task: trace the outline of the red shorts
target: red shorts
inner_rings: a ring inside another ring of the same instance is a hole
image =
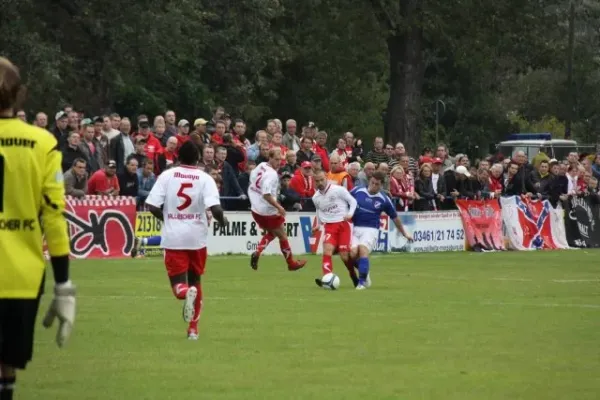
[[[254,220],[258,225],[262,229],[267,230],[271,230],[276,229],[282,227],[285,222],[285,217],[278,215],[274,215],[264,216],[256,213],[252,210],[252,215]]]
[[[339,252],[348,252],[350,249],[351,240],[352,236],[352,225],[346,221],[331,223],[325,223],[324,228],[324,244],[330,244],[334,246]]]
[[[207,255],[207,248],[205,247],[201,249],[189,250],[165,249],[164,256],[165,264],[169,278],[186,273],[191,270],[200,276],[204,274]]]

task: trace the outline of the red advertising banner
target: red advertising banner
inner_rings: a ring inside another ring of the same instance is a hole
[[[131,197],[86,196],[82,199],[73,198],[69,196],[66,202],[66,216],[69,227],[71,256],[75,258],[121,258],[129,256],[134,244],[136,213],[136,199]]]
[[[488,251],[505,250],[504,241],[502,231],[502,216],[500,206],[497,199],[491,199],[487,200],[455,200],[460,212],[467,240],[471,249],[475,251]]]

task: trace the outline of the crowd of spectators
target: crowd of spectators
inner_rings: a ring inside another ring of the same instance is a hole
[[[310,199],[315,192],[314,173],[320,170],[327,172],[329,180],[350,189],[358,185],[365,185],[375,171],[384,172],[388,177],[384,189],[395,201],[399,211],[422,211],[455,209],[454,199],[480,199],[517,195],[550,200],[553,206],[571,196],[592,195],[598,200],[598,181],[600,177],[600,154],[582,155],[571,152],[566,160],[550,159],[543,148],[530,163],[524,152],[517,152],[509,159],[498,153],[473,162],[464,154],[450,155],[444,143],[434,149],[424,148],[420,155],[408,154],[403,143],[386,144],[381,137],[376,137],[370,150],[365,150],[362,142],[351,131],[333,138],[310,122],[299,128],[295,120],[289,119],[284,124],[278,119],[268,120],[265,128],[248,137],[244,120],[232,118],[219,106],[210,119],[198,118],[191,123],[184,118],[177,121],[175,111],[169,111],[150,120],[147,115],[140,115],[133,121],[116,113],[89,118],[67,106],[54,115],[54,126],[50,129],[47,115],[41,112],[36,115],[33,124],[49,130],[57,139],[63,154],[63,169],[67,194],[78,198],[87,195],[116,195],[137,197],[140,210],[159,173],[178,163],[177,151],[189,139],[200,147],[202,160],[199,166],[214,178],[219,188],[225,208],[231,210],[248,210],[247,194],[251,170],[267,159],[270,149],[279,149],[283,155],[280,171],[281,189],[279,199],[287,210],[315,210]],[[27,122],[27,116],[20,110],[17,116]]]

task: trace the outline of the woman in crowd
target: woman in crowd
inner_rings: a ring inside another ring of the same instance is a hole
[[[418,198],[414,202],[414,211],[430,211],[436,209],[435,202],[436,195],[433,186],[431,177],[432,175],[432,168],[430,163],[420,165],[419,176],[415,183],[415,191],[418,195]]]
[[[412,202],[419,196],[415,192],[414,184],[411,176],[406,174],[404,170],[401,166],[398,165],[391,170],[390,191],[392,197],[400,199],[396,208],[400,211],[407,211],[412,210]]]

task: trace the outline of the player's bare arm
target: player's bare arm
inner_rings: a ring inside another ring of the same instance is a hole
[[[399,217],[396,217],[393,221],[395,225],[398,230],[407,240],[412,241],[413,239],[412,235],[406,231],[402,223],[401,222]]]
[[[276,208],[281,216],[285,217],[286,213],[285,209],[278,203],[273,195],[269,194],[264,194],[263,197],[269,204]]]
[[[213,218],[214,218],[218,221],[220,225],[225,225],[228,223],[227,219],[224,215],[224,210],[223,210],[221,205],[219,204],[220,205],[215,205],[210,208]]]
[[[164,219],[162,207],[159,207],[161,208],[148,204],[146,204],[147,207],[149,211],[153,216],[161,221],[164,221]]]

